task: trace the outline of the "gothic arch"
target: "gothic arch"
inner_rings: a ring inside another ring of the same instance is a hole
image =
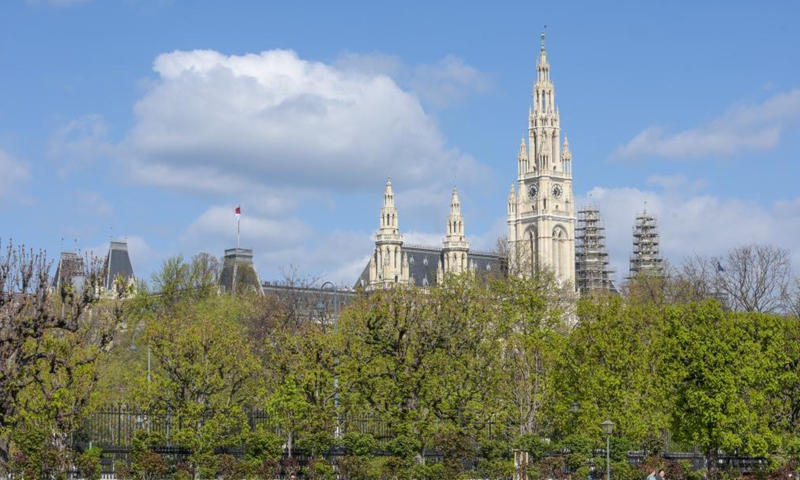
[[[552,247],[551,251],[552,255],[551,264],[557,277],[561,279],[566,277],[568,259],[567,256],[568,232],[561,224],[554,226],[552,233]]]
[[[529,267],[532,274],[539,266],[539,257],[538,234],[536,226],[531,226],[526,230],[524,235],[525,243],[525,247],[520,254],[524,257],[519,260],[526,261],[529,263]]]

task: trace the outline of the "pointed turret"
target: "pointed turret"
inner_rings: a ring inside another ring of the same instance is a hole
[[[508,214],[510,215],[516,213],[516,205],[517,203],[516,198],[516,194],[513,182],[510,188],[508,199]]]
[[[384,193],[384,203],[381,212],[381,221],[380,226],[381,234],[394,234],[398,233],[398,223],[397,212],[394,201],[394,195],[390,178],[387,181]]]
[[[521,140],[520,148],[518,155],[518,176],[520,176],[527,172],[529,168],[528,156],[524,136]]]
[[[467,254],[469,250],[469,245],[464,236],[464,230],[463,217],[461,213],[461,206],[456,187],[454,187],[452,193],[450,208],[450,213],[447,224],[447,235],[443,243],[444,264],[443,268],[446,273],[461,273],[467,270]]]
[[[562,171],[565,173],[571,173],[571,162],[572,158],[568,140],[566,133],[564,139],[561,156],[562,166]]]
[[[371,263],[375,268],[374,275],[371,271],[370,283],[367,289],[373,289],[396,284],[406,284],[408,280],[408,273],[407,258],[402,251],[403,237],[399,230],[398,214],[395,204],[391,180],[389,177],[386,183],[384,194],[384,201],[380,214],[380,227],[375,239],[375,249]]]

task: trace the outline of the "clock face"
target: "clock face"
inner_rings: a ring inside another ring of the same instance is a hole
[[[530,199],[534,199],[537,196],[538,190],[536,185],[530,185],[528,188],[528,195]]]
[[[563,188],[558,184],[554,184],[552,188],[552,194],[554,198],[561,198],[561,197],[563,193]]]

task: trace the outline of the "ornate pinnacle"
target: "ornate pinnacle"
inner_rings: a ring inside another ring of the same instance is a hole
[[[542,32],[541,35],[541,51],[545,51],[545,38],[546,26],[545,24]]]

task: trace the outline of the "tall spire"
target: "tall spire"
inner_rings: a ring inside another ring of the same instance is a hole
[[[541,45],[539,59],[537,67],[537,82],[549,82],[549,64],[546,57],[545,38],[545,31],[543,30],[541,34]]]
[[[466,271],[468,267],[468,255],[469,245],[464,236],[464,223],[460,208],[461,206],[456,187],[453,187],[450,208],[450,212],[447,223],[447,234],[443,244],[443,272],[454,273],[462,273]]]
[[[541,52],[545,52],[545,43],[546,29],[546,25],[545,25],[541,34]]]
[[[448,226],[447,241],[462,241],[464,234],[463,217],[460,210],[461,204],[458,195],[457,188],[454,186],[453,188],[450,207],[450,214],[448,218]]]
[[[398,221],[397,210],[394,203],[394,195],[391,182],[391,179],[387,179],[384,195],[384,204],[381,210],[381,220],[380,225],[381,233],[386,234],[398,234]]]
[[[391,179],[387,177],[387,181],[384,194],[384,206],[394,206],[394,196],[392,188]]]

